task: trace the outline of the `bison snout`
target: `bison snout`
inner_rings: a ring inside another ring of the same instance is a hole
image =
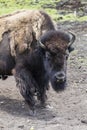
[[[66,78],[65,73],[61,71],[62,72],[58,72],[55,74],[55,78],[57,82],[65,82]]]

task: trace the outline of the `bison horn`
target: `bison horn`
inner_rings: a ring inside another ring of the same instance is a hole
[[[41,46],[44,50],[46,47],[45,46],[41,41],[40,39],[39,42],[40,48]]]
[[[69,33],[70,39],[69,46],[71,46],[75,40],[76,38],[74,34],[70,32]]]

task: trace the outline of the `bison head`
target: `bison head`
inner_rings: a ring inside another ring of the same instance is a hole
[[[44,56],[43,58],[45,69],[49,77],[49,79],[53,88],[55,91],[64,90],[66,85],[66,77],[67,61],[68,57],[71,47],[71,46],[75,39],[75,35],[71,33],[67,33],[58,31],[50,31],[48,32],[42,36],[41,37],[39,41],[40,47],[43,48]]]

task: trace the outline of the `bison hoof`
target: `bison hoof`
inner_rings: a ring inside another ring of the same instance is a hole
[[[31,110],[30,108],[29,112],[29,116],[36,116],[36,110]]]
[[[36,104],[36,108],[39,109],[39,108],[42,109],[46,108],[46,105],[48,104],[40,102]]]
[[[8,76],[6,75],[2,75],[2,80],[4,80],[8,78]]]

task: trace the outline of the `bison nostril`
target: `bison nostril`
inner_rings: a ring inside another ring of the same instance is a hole
[[[55,77],[58,83],[59,82],[64,82],[65,80],[65,73],[63,72],[57,72],[55,75]]]

